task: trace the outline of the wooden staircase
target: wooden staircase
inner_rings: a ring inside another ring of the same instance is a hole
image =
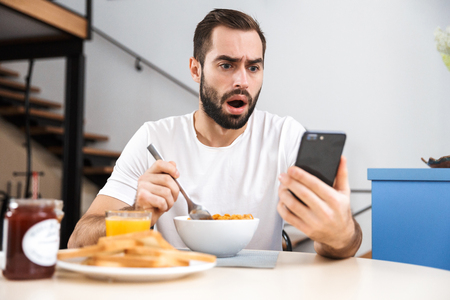
[[[49,58],[64,58],[66,62],[65,69],[64,117],[58,115],[49,107],[33,107],[33,126],[48,126],[61,127],[63,121],[65,130],[63,137],[64,145],[64,156],[62,160],[61,198],[64,202],[65,216],[61,224],[61,233],[60,246],[65,249],[70,235],[81,216],[82,177],[84,160],[83,147],[87,147],[83,139],[83,126],[85,75],[86,60],[84,54],[84,42],[91,38],[92,0],[86,0],[85,16],[78,14],[51,1],[43,0],[0,0],[0,61],[34,60]],[[2,96],[4,117],[10,120],[19,126],[23,126],[24,115],[23,110],[8,106],[21,106],[10,101],[20,101],[21,97],[7,96]],[[14,79],[14,72],[1,71],[6,80],[7,90],[15,92],[23,91],[23,86],[14,86],[8,85],[8,80]]]
[[[30,134],[33,140],[34,140],[46,148],[52,153],[62,158],[63,154],[64,128],[64,116],[53,111],[62,108],[61,104],[36,97],[35,94],[40,92],[40,88],[33,86],[30,89]],[[12,70],[5,68],[0,65],[0,116],[13,124],[23,130],[25,135],[25,84],[18,82],[20,74]],[[94,183],[100,187],[102,187],[112,172],[114,163],[119,156],[121,152],[108,151],[90,147],[93,143],[107,141],[108,137],[104,135],[92,133],[84,133],[83,146],[83,174]]]

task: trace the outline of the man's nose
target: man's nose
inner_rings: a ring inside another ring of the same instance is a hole
[[[248,82],[248,77],[247,70],[245,67],[241,67],[235,72],[234,81],[234,88],[245,89],[247,89],[249,85]]]

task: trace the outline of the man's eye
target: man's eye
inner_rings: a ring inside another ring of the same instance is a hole
[[[253,66],[249,67],[249,69],[251,72],[255,72],[259,70],[259,67],[257,66]]]
[[[231,68],[231,64],[223,64],[220,66],[224,69],[230,69]]]

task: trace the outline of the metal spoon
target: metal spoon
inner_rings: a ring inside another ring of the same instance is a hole
[[[172,177],[175,181],[184,197],[186,200],[188,206],[189,216],[194,220],[212,220],[211,214],[206,210],[206,208],[193,202],[189,196],[187,194],[181,185],[176,179]],[[147,148],[152,155],[155,159],[156,160],[164,160],[157,150],[153,145],[154,144],[150,144]]]

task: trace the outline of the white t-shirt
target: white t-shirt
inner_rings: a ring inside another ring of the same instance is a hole
[[[258,229],[246,249],[281,250],[283,222],[277,211],[279,181],[277,176],[294,164],[302,135],[305,129],[291,117],[281,117],[255,109],[244,132],[228,147],[209,147],[201,143],[197,138],[192,113],[183,116],[171,117],[154,122],[146,122],[135,134],[128,143],[116,163],[113,173],[99,193],[116,198],[130,205],[134,204],[138,179],[155,161],[146,148],[152,142],[165,160],[175,162],[180,173],[179,182],[195,202],[205,206],[211,214],[251,214],[260,220]],[[183,216],[188,214],[186,201],[180,192],[173,207],[161,216],[156,225],[157,229],[169,243],[176,247],[186,247],[178,235],[172,219],[176,216]]]

